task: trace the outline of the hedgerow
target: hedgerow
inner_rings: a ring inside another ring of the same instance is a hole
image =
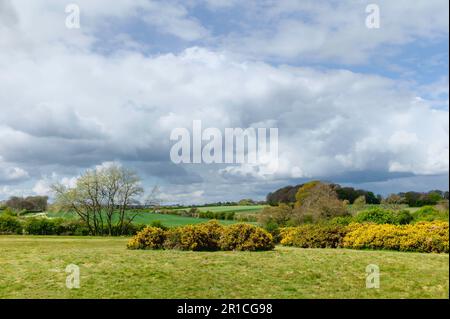
[[[14,216],[2,214],[0,217],[0,234],[14,234],[37,235],[66,235],[85,236],[90,235],[90,230],[86,223],[80,220],[69,220],[61,218],[31,217],[21,218]],[[111,235],[115,236],[121,234],[130,236],[134,235],[144,228],[146,225],[130,223],[129,224],[125,224],[120,227],[114,224],[112,227]],[[103,235],[109,235],[109,230],[105,224],[103,230]]]
[[[16,218],[12,216],[8,215],[3,215],[1,216],[0,217],[0,234],[21,234],[22,232],[22,223]]]

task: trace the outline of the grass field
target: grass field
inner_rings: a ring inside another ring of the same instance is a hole
[[[132,251],[125,249],[127,238],[0,236],[0,298],[448,298],[449,280],[449,254],[428,254],[381,251],[360,251],[337,249],[306,249],[277,247],[274,251],[264,252],[192,252],[170,251]],[[365,269],[368,264],[377,264],[381,269],[380,289],[365,289]],[[81,280],[81,289],[69,289],[65,287],[66,274],[65,267],[72,263],[80,266]]]
[[[209,219],[203,218],[198,218],[182,216],[162,214],[158,214],[146,212],[141,212],[134,220],[135,223],[148,224],[157,220],[167,227],[175,227],[190,224],[196,224],[209,221]],[[235,212],[239,215],[244,214],[258,214],[266,205],[251,205],[249,206],[221,206],[201,207],[197,208],[201,211],[224,212]],[[51,218],[58,218],[73,219],[78,217],[75,213],[59,212],[47,212],[46,215]],[[236,223],[239,221],[225,220],[219,220],[219,223],[226,225]],[[186,208],[181,209],[175,209],[178,210],[189,210]]]
[[[174,227],[192,224],[204,223],[209,221],[210,219],[189,217],[173,215],[162,214],[150,213],[140,213],[136,217],[133,222],[141,224],[149,224],[155,221],[160,221],[164,226],[169,227]],[[78,218],[76,214],[72,213],[47,213],[47,216],[52,218],[61,217],[59,218],[71,219]],[[235,223],[238,221],[220,220],[218,222],[225,225]]]
[[[259,213],[263,208],[267,206],[268,205],[238,205],[236,206],[215,206],[203,207],[199,207],[197,208],[201,211],[222,212],[226,212],[247,213]],[[181,209],[176,209],[179,210],[188,210],[187,208],[183,208]]]
[[[149,224],[156,220],[160,221],[162,224],[168,227],[174,227],[181,226],[189,224],[195,224],[207,222],[209,221],[209,219],[201,218],[187,217],[174,215],[170,215],[149,213],[144,213],[137,216],[134,220],[135,223]],[[235,223],[238,221],[220,220],[218,222],[225,225]]]

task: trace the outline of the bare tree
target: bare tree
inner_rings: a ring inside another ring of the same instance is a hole
[[[139,176],[133,171],[116,164],[105,167],[86,171],[77,181],[75,187],[70,188],[60,184],[56,184],[51,187],[56,195],[56,202],[59,207],[76,212],[81,219],[85,222],[91,234],[96,235],[100,235],[107,234],[112,235],[115,228],[118,235],[123,234],[126,228],[133,220],[137,214],[127,213],[128,206],[139,196],[143,193]]]

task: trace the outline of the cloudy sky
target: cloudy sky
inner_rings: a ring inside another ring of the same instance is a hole
[[[83,170],[115,161],[138,170],[147,190],[158,184],[166,201],[183,203],[232,200],[248,197],[263,199],[267,193],[279,187],[317,178],[367,189],[383,194],[407,190],[448,189],[449,161],[449,93],[448,56],[449,4],[447,0],[346,1],[204,0],[163,1],[131,0],[108,1],[104,0],[0,0],[0,199],[14,195],[47,194],[51,183],[60,182],[70,185]],[[177,127],[192,127],[192,120],[201,120],[204,127],[277,127],[279,131],[279,169],[275,174],[263,175],[254,167],[225,164],[173,164],[170,159],[170,132]],[[380,11],[380,28],[366,28],[366,5],[376,2]],[[65,8],[71,2],[80,8],[80,28],[67,28]]]

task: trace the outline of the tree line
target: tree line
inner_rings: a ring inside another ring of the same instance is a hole
[[[435,205],[440,201],[449,199],[449,191],[433,190],[426,192],[401,192],[396,194],[392,194],[384,198],[380,195],[375,195],[373,192],[361,189],[356,189],[352,187],[343,187],[338,184],[328,184],[336,193],[339,200],[343,201],[347,201],[352,204],[363,195],[367,204],[379,204],[384,201],[397,204],[406,204],[411,207],[420,207],[428,205]],[[287,204],[291,204],[296,202],[296,195],[299,189],[306,184],[300,184],[293,186],[286,186],[269,193],[266,197],[267,205],[276,206],[282,203]]]

